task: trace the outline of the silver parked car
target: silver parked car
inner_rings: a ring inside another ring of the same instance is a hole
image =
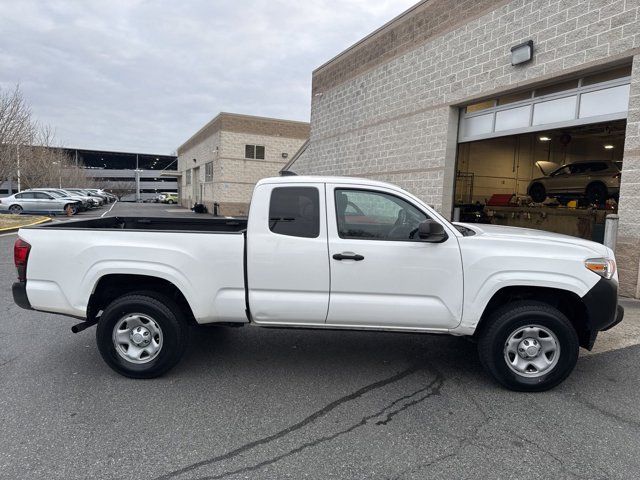
[[[548,176],[533,179],[528,186],[528,193],[534,202],[542,202],[548,197],[584,196],[592,203],[602,204],[606,199],[613,197],[617,199],[619,192],[621,171],[615,162],[606,160],[592,160],[590,161],[580,161],[561,166],[553,171]]]
[[[0,199],[0,212],[8,212],[13,214],[30,213],[45,213],[60,214],[69,212],[74,215],[80,210],[81,202],[77,200],[56,196],[50,193],[42,191],[23,191],[7,197]]]
[[[32,188],[25,191],[42,191],[50,194],[56,197],[61,197],[68,198],[72,200],[80,202],[80,210],[84,211],[94,207],[94,204],[89,197],[76,194],[67,191],[63,189],[55,188]]]
[[[95,206],[103,206],[106,202],[104,198],[100,196],[96,195],[89,191],[84,189],[74,188],[65,188],[64,190],[71,193],[71,194],[86,197],[90,199]]]

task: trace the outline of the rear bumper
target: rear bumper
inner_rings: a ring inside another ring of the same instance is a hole
[[[33,309],[28,299],[26,289],[26,282],[15,282],[12,286],[12,291],[14,302],[20,307],[24,309],[32,310]]]
[[[604,331],[613,327],[622,321],[624,316],[624,308],[618,304],[618,297],[617,292],[618,286],[617,282],[603,278],[602,277],[582,299],[587,311],[589,336],[586,340],[584,347],[590,350],[593,346],[599,331]]]

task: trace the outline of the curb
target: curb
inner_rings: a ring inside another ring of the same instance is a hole
[[[12,233],[16,232],[21,228],[33,226],[53,221],[52,220],[51,218],[44,218],[46,219],[39,220],[28,224],[12,227],[0,228],[0,234]]]

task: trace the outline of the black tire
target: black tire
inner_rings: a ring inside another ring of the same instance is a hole
[[[487,320],[489,322],[479,336],[478,349],[480,360],[486,371],[497,381],[510,390],[536,392],[548,390],[556,386],[566,379],[575,367],[578,358],[579,342],[576,331],[564,314],[555,308],[545,303],[534,301],[517,301],[504,306],[495,311]],[[550,331],[555,335],[559,345],[559,355],[553,360],[557,363],[546,372],[542,371],[535,377],[529,377],[524,374],[519,374],[510,367],[506,358],[507,340],[520,329],[530,327],[535,327],[539,326]]]
[[[604,184],[600,183],[593,183],[588,185],[585,192],[587,198],[590,203],[599,205],[604,204],[607,198],[608,194],[607,188]]]
[[[127,377],[142,379],[154,378],[163,375],[177,364],[183,355],[188,343],[189,329],[182,310],[170,298],[151,292],[137,292],[117,298],[108,305],[101,316],[97,326],[96,335],[97,344],[101,355],[106,363],[116,372]],[[152,318],[160,328],[162,333],[162,342],[160,350],[154,358],[146,363],[134,363],[124,358],[122,354],[117,351],[113,338],[115,328],[122,318],[131,314],[141,314]]]
[[[23,208],[19,205],[11,205],[9,208],[10,213],[13,214],[18,215],[22,213],[23,212]]]
[[[535,184],[531,186],[529,190],[529,194],[534,202],[539,203],[544,202],[547,196],[545,186],[539,183],[535,183]]]

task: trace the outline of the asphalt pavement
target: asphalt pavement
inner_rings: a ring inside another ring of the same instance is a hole
[[[364,332],[207,327],[191,329],[191,345],[183,361],[162,379],[132,380],[117,375],[102,362],[95,345],[95,327],[72,335],[73,319],[23,310],[13,304],[10,288],[15,276],[11,251],[16,235],[0,236],[0,331],[0,479],[144,478],[149,479],[326,479],[523,478],[640,479],[640,307],[637,301],[624,301],[628,313],[623,323],[600,338],[594,353],[582,356],[570,378],[551,392],[528,394],[510,392],[496,385],[481,369],[473,343],[456,337]],[[149,204],[119,204],[108,214],[193,215],[180,208]]]

